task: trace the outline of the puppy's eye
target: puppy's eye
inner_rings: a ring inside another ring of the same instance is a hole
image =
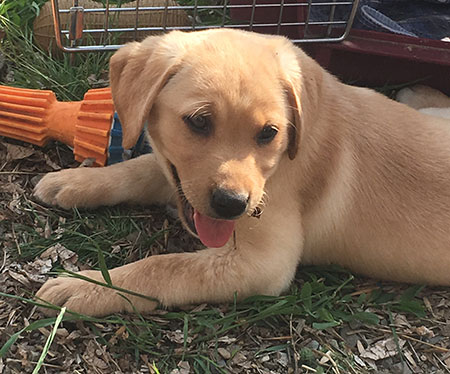
[[[258,145],[262,145],[270,143],[274,138],[278,132],[278,129],[273,125],[265,125],[256,138]]]
[[[185,116],[184,115],[183,120],[185,123],[189,128],[189,129],[195,133],[202,135],[209,135],[212,127],[210,117],[208,116],[200,115],[198,116]]]

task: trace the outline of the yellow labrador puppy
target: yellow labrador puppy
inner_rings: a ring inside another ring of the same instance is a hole
[[[157,204],[176,202],[184,227],[210,248],[194,253],[182,253],[154,256],[110,270],[113,285],[155,298],[165,306],[205,302],[224,302],[257,294],[278,295],[291,284],[298,264],[339,264],[359,273],[379,278],[450,286],[450,121],[426,115],[368,89],[349,86],[341,83],[285,38],[232,30],[210,30],[191,33],[173,32],[126,45],[112,57],[110,76],[114,102],[124,128],[124,147],[132,146],[146,125],[155,153],[104,168],[80,168],[47,174],[36,187],[35,194],[44,202],[64,207],[93,207],[120,203]],[[38,292],[37,297],[78,312],[94,315],[133,310],[131,305],[114,290],[73,278],[60,277],[48,281]],[[129,297],[135,308],[142,312],[155,308],[158,303],[139,297]],[[83,275],[104,282],[99,271],[83,271]]]

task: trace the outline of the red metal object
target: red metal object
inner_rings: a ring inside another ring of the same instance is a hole
[[[419,82],[440,90],[450,96],[450,42],[419,38],[362,30],[352,30],[346,40],[340,43],[306,44],[301,47],[320,63],[326,69],[347,82],[372,87],[381,87],[385,85],[392,85]]]

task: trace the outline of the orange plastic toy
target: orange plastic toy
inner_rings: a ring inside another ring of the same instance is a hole
[[[58,140],[72,147],[76,161],[82,161],[87,158],[95,159],[94,164],[100,166],[106,165],[108,158],[108,149],[111,143],[110,134],[114,119],[114,108],[109,88],[89,90],[85,95],[83,100],[78,102],[58,102],[53,91],[26,89],[0,86],[0,135],[20,140],[42,146],[51,140]]]

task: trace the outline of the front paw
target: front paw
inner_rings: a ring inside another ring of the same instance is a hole
[[[129,309],[126,304],[128,304],[125,298],[119,295],[117,291],[97,284],[73,277],[60,276],[56,278],[48,280],[36,294],[37,299],[45,301],[56,306],[65,307],[70,311],[91,316],[102,316]],[[100,272],[96,271],[83,271],[78,274],[95,280],[99,282],[105,283]],[[53,309],[42,309],[45,314],[50,315],[54,315],[58,312]]]
[[[48,205],[57,206],[67,209],[78,207],[94,207],[100,205],[100,195],[106,193],[105,188],[97,188],[95,182],[95,175],[92,175],[93,171],[88,168],[77,168],[64,170],[47,174],[39,181],[34,190],[34,196],[41,201]]]

